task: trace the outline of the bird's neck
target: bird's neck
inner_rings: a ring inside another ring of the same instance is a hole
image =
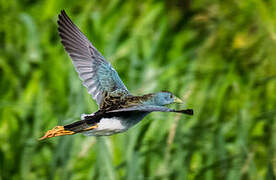
[[[142,100],[143,104],[148,105],[156,105],[157,103],[156,95],[154,94],[147,94],[141,97],[143,97],[143,102]]]

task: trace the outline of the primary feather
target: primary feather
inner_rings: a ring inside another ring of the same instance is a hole
[[[92,98],[96,100],[98,106],[101,106],[104,97],[111,93],[115,93],[120,92],[120,93],[129,94],[129,93],[126,87],[123,83],[118,74],[114,69],[109,62],[107,62],[101,54],[83,34],[79,29],[70,19],[67,15],[63,9],[59,15],[58,22],[58,29],[61,41],[67,53],[69,54],[83,84],[87,89]]]

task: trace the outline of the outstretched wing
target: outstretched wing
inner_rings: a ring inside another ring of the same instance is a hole
[[[138,106],[134,106],[126,108],[119,109],[106,112],[107,113],[124,112],[136,111],[147,112],[153,112],[157,111],[162,112],[173,112],[186,114],[191,115],[193,115],[193,110],[191,109],[177,110],[168,108],[164,106],[147,105],[142,105]]]
[[[109,62],[107,62],[101,54],[83,34],[78,28],[70,19],[67,15],[63,9],[58,17],[58,31],[61,38],[61,41],[65,49],[70,56],[72,60],[73,64],[76,69],[83,84],[88,90],[88,92],[97,103],[99,107],[100,106],[104,97],[104,95],[113,92],[118,92],[126,94],[130,94],[120,78],[118,74],[113,68]]]

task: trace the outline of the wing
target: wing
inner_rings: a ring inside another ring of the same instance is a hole
[[[88,92],[97,103],[99,107],[100,106],[105,95],[112,92],[118,92],[126,94],[130,94],[120,78],[117,72],[112,68],[111,64],[104,59],[104,58],[78,28],[70,19],[67,15],[63,9],[58,17],[58,31],[61,38],[61,41],[65,49],[70,56],[72,60],[74,66],[79,75],[79,76],[82,81],[84,86],[87,88]]]
[[[106,112],[107,113],[124,112],[135,111],[152,112],[158,111],[161,112],[173,112],[186,114],[191,115],[193,115],[193,110],[191,109],[177,110],[168,108],[164,106],[145,105],[141,106],[134,106],[126,108],[114,110]]]

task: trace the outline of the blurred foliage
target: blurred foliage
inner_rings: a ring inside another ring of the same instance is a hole
[[[240,1],[236,0],[212,1],[188,0],[156,1],[152,0],[138,1],[105,0],[101,1],[67,0],[56,1],[52,0],[36,1],[32,0],[2,1],[0,3],[0,160],[0,179],[72,179],[76,180],[87,179],[175,179],[179,180],[192,179],[275,179],[276,167],[276,59],[276,0],[254,0]],[[195,110],[194,117],[165,113],[153,113],[145,118],[141,123],[125,133],[107,137],[98,138],[79,135],[53,138],[42,142],[37,140],[47,130],[59,124],[65,124],[78,120],[81,113],[92,113],[98,108],[81,84],[68,56],[64,51],[57,32],[57,15],[63,8],[91,41],[113,65],[132,94],[140,94],[168,90],[186,100],[186,106]]]

